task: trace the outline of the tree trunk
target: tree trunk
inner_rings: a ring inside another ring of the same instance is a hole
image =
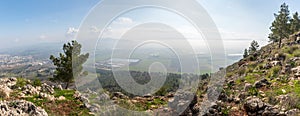
[[[282,39],[279,39],[279,48],[281,48],[281,45]]]
[[[69,83],[68,81],[65,88],[66,89],[68,89]]]

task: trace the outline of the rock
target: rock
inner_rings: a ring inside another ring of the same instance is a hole
[[[114,92],[113,95],[113,97],[115,97],[123,99],[129,98],[127,96],[120,92]]]
[[[138,101],[136,100],[131,100],[132,103],[138,103]]]
[[[231,111],[238,111],[240,109],[237,107],[233,107],[232,106]]]
[[[235,97],[234,100],[235,103],[238,104],[239,104],[241,100],[240,99],[239,97]]]
[[[108,94],[104,93],[100,94],[100,95],[96,97],[98,101],[106,101],[110,99],[110,96]]]
[[[45,83],[43,83],[41,87],[41,91],[44,92],[52,94],[54,94],[54,87],[51,86]]]
[[[251,87],[252,89],[252,84],[248,83],[246,83],[244,87],[244,91],[248,91]]]
[[[292,109],[290,110],[285,112],[286,115],[289,116],[298,116],[300,112],[298,109]]]
[[[203,115],[206,116],[219,116],[219,114],[220,114],[222,109],[219,105],[215,103],[211,103],[210,107],[208,107],[208,111],[205,111],[207,112]]]
[[[254,87],[259,88],[260,88],[264,86],[270,85],[272,83],[269,83],[267,79],[263,79],[259,81],[257,81],[254,83]]]
[[[17,100],[15,101],[1,101],[0,104],[1,109],[0,110],[0,115],[3,116],[19,116],[21,115],[26,116],[30,115],[31,116],[48,116],[47,112],[43,109],[40,109],[42,108],[36,106],[32,103],[27,101],[21,100]]]
[[[300,66],[296,67],[291,69],[291,70],[293,73],[295,77],[296,78],[300,77]]]
[[[59,96],[57,99],[57,100],[62,101],[62,100],[66,100],[67,99],[63,96]]]
[[[63,90],[62,85],[58,84],[60,85],[58,85],[54,88],[57,88],[59,90]]]
[[[264,91],[260,91],[258,92],[260,96],[265,97],[266,97],[266,95]]]
[[[166,96],[169,98],[170,98],[174,97],[174,93],[170,93]]]
[[[8,86],[4,85],[0,85],[0,97],[5,98],[9,98],[10,96],[10,94],[12,91]]]
[[[265,108],[265,103],[260,100],[259,98],[253,97],[249,97],[245,100],[247,100],[245,104],[244,103],[244,107],[249,116],[249,114],[251,114],[256,113],[257,115],[257,113]]]
[[[91,104],[85,103],[85,107],[89,109],[89,111],[93,112],[97,112],[96,113],[100,111],[100,106],[97,104]]]
[[[243,99],[245,99],[247,94],[246,92],[242,92],[238,94],[238,98]]]
[[[264,116],[275,116],[280,113],[280,110],[278,108],[272,107],[266,107],[262,114]]]
[[[84,102],[85,103],[89,103],[89,99],[88,96],[80,96],[80,101]]]
[[[270,62],[264,65],[263,68],[265,69],[269,69],[276,66],[282,66],[282,63],[279,61],[270,61]]]
[[[142,97],[148,98],[151,98],[153,96],[151,94],[147,94]]]
[[[25,93],[26,94],[35,95],[39,94],[39,92],[36,88],[29,84],[25,85],[22,89]]]
[[[40,97],[45,98],[50,101],[54,101],[55,99],[56,98],[52,95],[46,94],[48,93],[42,93],[42,91],[39,95]]]
[[[279,104],[283,104],[287,101],[291,99],[292,98],[288,95],[280,95],[275,97],[276,101],[279,101]]]
[[[74,95],[73,96],[74,98],[79,99],[81,97],[81,93],[79,91],[75,91]]]
[[[1,85],[5,85],[9,87],[10,88],[11,88],[17,83],[17,79],[14,77],[10,77],[12,78],[2,78],[0,79],[0,83]]]

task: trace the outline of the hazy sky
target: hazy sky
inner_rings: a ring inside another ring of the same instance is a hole
[[[81,22],[94,5],[95,5],[101,0],[20,0],[1,0],[0,3],[0,49],[5,48],[31,44],[42,43],[65,42],[73,38],[78,31]],[[300,11],[300,0],[197,0],[208,12],[215,22],[220,32],[222,37],[225,41],[225,47],[228,49],[239,49],[247,47],[251,40],[257,40],[261,44],[266,44],[268,40],[267,36],[269,32],[269,27],[274,18],[273,14],[279,10],[279,6],[285,1],[289,6],[291,13],[295,11]],[[127,23],[134,23],[142,20],[137,17],[143,17],[149,13],[132,13],[127,16],[122,16],[114,22],[119,24]],[[188,34],[189,28],[182,28],[182,31],[186,31]],[[98,30],[96,27],[94,31]],[[178,18],[178,23],[180,22]]]

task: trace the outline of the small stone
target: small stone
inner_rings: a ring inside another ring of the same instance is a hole
[[[63,96],[59,96],[57,99],[57,100],[62,101],[62,100],[66,100],[67,99]]]

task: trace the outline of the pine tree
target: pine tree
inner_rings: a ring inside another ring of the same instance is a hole
[[[291,34],[289,21],[290,21],[288,5],[285,4],[287,3],[285,3],[280,6],[280,12],[279,10],[278,14],[274,14],[275,18],[270,29],[272,33],[269,35],[269,39],[274,42],[279,42],[279,47],[281,47],[281,43],[282,39],[287,38],[288,38],[290,34]]]
[[[248,50],[246,48],[244,51],[243,58],[249,57],[248,56]]]
[[[259,46],[258,42],[254,40],[253,40],[250,45],[249,50],[249,54],[253,54],[254,53],[258,50]]]
[[[58,81],[66,83],[66,88],[65,86],[66,90],[71,82],[72,83],[74,81],[74,77],[83,74],[82,71],[83,67],[82,66],[87,60],[89,56],[89,54],[81,54],[81,45],[76,41],[74,40],[70,43],[64,44],[63,47],[63,52],[65,53],[61,53],[60,52],[59,57],[55,57],[52,55],[51,54],[50,58],[56,67],[56,70],[54,76],[53,81]]]
[[[291,26],[290,29],[292,32],[293,33],[300,31],[300,18],[298,14],[298,12],[296,12],[293,16],[293,17],[290,21]]]

